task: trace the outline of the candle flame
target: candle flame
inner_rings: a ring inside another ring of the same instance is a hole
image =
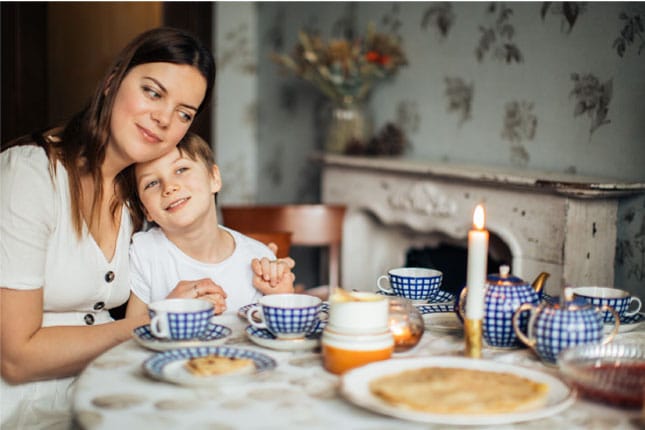
[[[473,224],[475,228],[479,230],[483,230],[485,222],[484,223],[485,218],[485,214],[483,206],[480,204],[481,205],[477,205],[474,211],[473,218]]]

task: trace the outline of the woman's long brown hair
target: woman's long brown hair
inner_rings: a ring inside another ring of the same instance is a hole
[[[26,138],[20,138],[3,148],[31,142],[43,146],[49,158],[50,172],[54,175],[56,163],[59,160],[68,172],[71,201],[72,222],[78,237],[82,235],[83,218],[82,209],[81,177],[88,174],[92,176],[94,189],[89,226],[99,221],[99,209],[103,194],[101,166],[105,158],[106,148],[110,138],[110,127],[112,110],[117,92],[124,78],[131,69],[141,64],[160,62],[194,66],[206,80],[207,84],[205,96],[198,110],[199,113],[210,101],[216,73],[214,60],[212,54],[196,37],[185,31],[166,27],[160,27],[143,33],[131,41],[121,52],[100,82],[87,106],[73,117],[67,124],[60,128],[36,133]],[[125,203],[124,172],[119,173],[115,181],[115,197],[109,206],[114,216],[121,203]]]

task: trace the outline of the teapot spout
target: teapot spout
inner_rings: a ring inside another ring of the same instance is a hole
[[[546,272],[541,272],[533,282],[532,284],[531,284],[533,288],[537,293],[541,293],[543,289],[544,285],[550,274]]]

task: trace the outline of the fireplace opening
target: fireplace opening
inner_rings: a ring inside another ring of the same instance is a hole
[[[458,294],[465,285],[467,269],[467,242],[453,243],[443,241],[437,246],[410,247],[406,252],[405,267],[422,267],[436,269],[443,273],[442,289],[453,294]],[[491,232],[489,242],[489,252],[487,262],[487,273],[499,273],[499,265],[506,264],[512,267],[512,254],[510,249],[498,236]]]

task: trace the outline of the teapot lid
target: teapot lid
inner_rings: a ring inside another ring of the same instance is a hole
[[[499,269],[499,274],[490,274],[486,277],[489,284],[508,286],[521,285],[526,285],[527,283],[519,277],[514,276],[510,274],[510,267],[507,265],[501,265]]]

